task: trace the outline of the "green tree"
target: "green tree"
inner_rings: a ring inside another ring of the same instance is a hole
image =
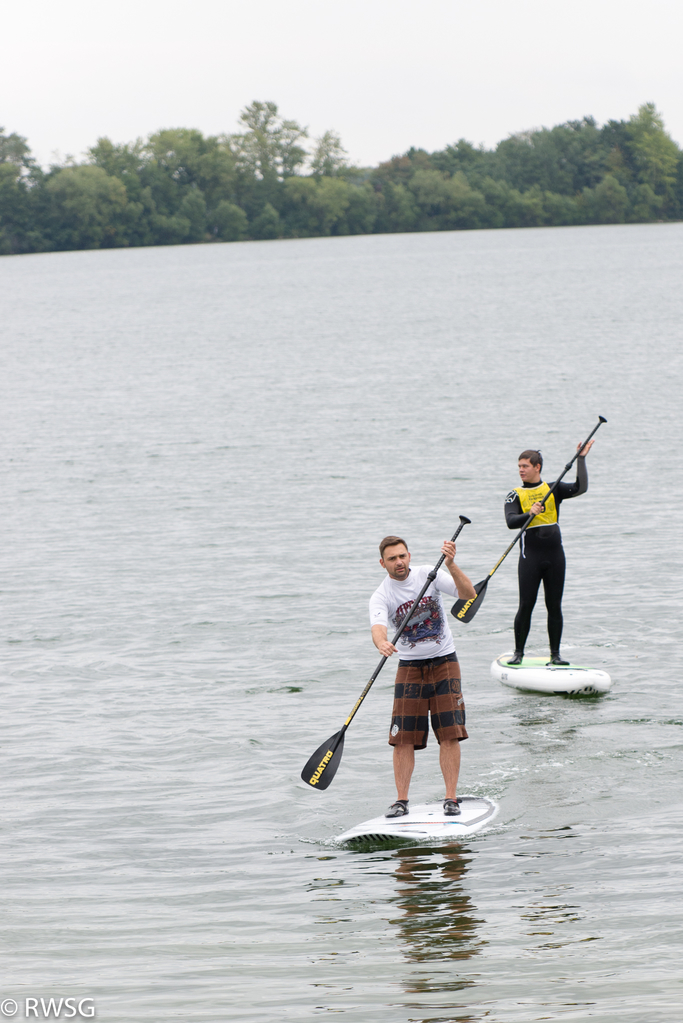
[[[479,190],[472,188],[462,172],[457,172],[448,183],[449,204],[450,208],[444,226],[459,229],[470,229],[488,226],[489,217],[485,198]]]
[[[342,145],[340,136],[336,132],[328,130],[317,140],[311,162],[311,169],[314,176],[319,177],[333,177],[348,166],[347,152]]]
[[[144,146],[146,160],[141,172],[141,182],[149,188],[155,211],[152,221],[157,242],[161,244],[176,244],[187,241],[198,241],[200,236],[197,221],[199,212],[195,202],[188,198],[193,191],[199,188],[201,158],[207,153],[208,145],[201,132],[194,129],[165,129],[151,135]],[[189,200],[189,208],[182,205]]]
[[[629,200],[626,188],[612,175],[606,175],[600,183],[593,189],[585,188],[582,193],[581,204],[585,212],[585,218],[587,222],[600,224],[615,223],[624,223],[629,205]]]
[[[480,188],[487,205],[488,222],[491,227],[499,228],[513,226],[517,226],[514,212],[516,205],[516,199],[519,193],[503,181],[494,179],[487,176],[482,180]]]
[[[88,149],[88,156],[91,163],[122,182],[126,190],[127,202],[122,214],[122,221],[125,226],[125,234],[128,244],[132,246],[143,246],[159,243],[155,221],[157,209],[150,185],[146,183],[145,176],[152,159],[143,140],[139,139],[130,144],[116,144],[106,137],[100,137],[95,146]]]
[[[418,213],[414,195],[403,183],[373,177],[373,184],[375,192],[376,213],[375,230],[379,233],[387,233],[408,232],[416,229]]]
[[[209,206],[213,206],[223,200],[234,201],[236,197],[237,180],[236,157],[232,150],[228,139],[224,136],[207,139],[209,145],[206,152],[200,157],[196,180],[196,184],[201,190]]]
[[[550,191],[544,191],[543,196],[544,223],[548,225],[563,226],[582,223],[582,212],[574,196],[561,195]]]
[[[50,223],[52,242],[57,249],[87,249],[126,245],[123,212],[127,203],[126,189],[120,180],[107,174],[102,168],[90,165],[63,168],[48,180],[46,188],[51,200]]]
[[[674,191],[674,199],[671,210],[671,216],[679,219],[683,219],[683,152],[679,152],[677,164],[677,170],[676,183]]]
[[[468,180],[483,178],[487,172],[487,161],[490,155],[483,147],[477,148],[462,137],[458,142],[447,146],[445,150],[431,154],[431,163],[434,168],[451,176],[458,172],[464,173]]]
[[[451,202],[450,190],[448,186],[448,178],[440,172],[431,170],[417,170],[412,176],[409,183],[409,187],[414,196],[416,205],[420,215],[419,230],[437,230],[443,226],[444,220],[450,212]]]
[[[290,177],[285,184],[283,189],[282,212],[288,234],[294,237],[308,237],[319,233],[319,226],[316,207],[317,181],[311,177]]]
[[[197,129],[163,129],[151,135],[145,145],[146,152],[158,167],[163,169],[178,185],[197,185],[200,171],[201,159],[209,149],[209,143]]]
[[[410,189],[413,193],[420,216],[418,223],[420,230],[466,229],[484,226],[487,220],[485,199],[481,192],[472,189],[461,171],[451,178],[435,170],[417,170],[410,182]]]
[[[154,245],[177,245],[187,242],[191,233],[192,225],[188,217],[184,216],[179,212],[171,215],[157,212],[152,215],[151,221],[154,237]]]
[[[651,222],[661,218],[665,200],[663,196],[657,195],[649,184],[639,184],[629,192],[630,206],[626,219],[630,222]]]
[[[43,194],[44,175],[31,155],[26,139],[15,133],[6,135],[4,129],[0,128],[0,254],[41,251],[51,247],[42,230],[40,217]]]
[[[271,204],[267,202],[259,214],[255,217],[250,226],[250,232],[253,238],[260,240],[275,239],[283,236],[283,226],[278,212]]]
[[[516,205],[517,226],[524,227],[532,227],[541,226],[546,222],[544,204],[544,194],[539,185],[535,185],[526,191],[518,194]]]
[[[504,180],[523,194],[536,185],[543,190],[563,195],[575,195],[585,187],[594,187],[601,179],[605,171],[605,163],[609,150],[594,119],[586,116],[583,120],[566,122],[551,129],[542,129],[518,133],[500,142],[486,162],[485,171],[493,177]]]
[[[363,234],[372,233],[376,226],[378,213],[378,200],[380,196],[374,190],[369,182],[365,182],[359,185],[350,184],[348,194],[348,206],[346,210],[344,219],[340,221],[337,227],[337,234]]]
[[[676,184],[679,150],[675,143],[665,131],[663,120],[652,102],[641,106],[636,115],[632,115],[628,122],[630,132],[632,149],[639,183],[649,187],[655,195],[663,198],[663,204],[670,204],[674,197]]]
[[[89,163],[101,168],[109,175],[117,178],[123,182],[126,188],[128,198],[134,200],[139,198],[143,187],[142,176],[144,169],[150,158],[143,140],[139,139],[130,144],[116,144],[106,137],[99,137],[95,146],[88,150]]]
[[[291,177],[284,184],[285,200],[283,210],[289,232],[297,236],[324,236],[344,232],[346,225],[346,213],[350,204],[350,194],[353,187],[346,182],[337,178],[299,178]]]
[[[609,172],[627,191],[631,208],[626,220],[651,220],[660,217],[676,217],[680,209],[677,192],[678,184],[678,163],[681,154],[676,144],[665,131],[663,120],[652,102],[640,106],[637,114],[631,116],[628,121],[610,121],[603,127],[603,135],[610,149],[607,162]]]
[[[30,154],[30,149],[25,138],[15,133],[6,136],[4,128],[0,128],[0,164],[11,165],[21,170],[26,170],[35,165],[35,162]]]
[[[179,215],[187,219],[189,223],[189,230],[183,240],[189,242],[199,242],[204,240],[207,230],[207,205],[202,193],[199,189],[193,189],[184,196],[178,211]]]
[[[166,129],[150,136],[144,148],[151,162],[176,184],[180,191],[180,202],[186,193],[186,188],[199,188],[209,204],[232,198],[236,182],[236,157],[232,150],[229,139],[224,136],[204,136],[197,129]]]
[[[246,237],[248,233],[248,219],[246,213],[238,206],[226,200],[221,200],[212,213],[210,220],[215,233],[222,241],[237,241]]]
[[[32,225],[31,210],[31,198],[25,181],[22,177],[20,169],[12,162],[0,162],[0,254],[8,254],[17,252],[30,251],[34,248],[29,237]]]
[[[165,129],[151,135],[146,142],[139,140],[132,145],[117,146],[104,137],[89,152],[91,161],[125,184],[131,212],[138,212],[137,220],[127,226],[130,244],[163,244],[201,241],[207,233],[208,223],[207,208],[233,200],[236,186],[236,159],[225,137],[205,137],[196,129]]]
[[[260,179],[269,182],[274,182],[295,174],[306,158],[307,152],[300,144],[301,140],[307,137],[307,130],[294,121],[280,118],[276,103],[254,101],[240,114],[240,120],[247,128],[246,132],[231,136],[230,142],[242,167]]]
[[[372,173],[372,181],[386,181],[396,184],[408,185],[415,173],[419,170],[434,170],[435,168],[430,156],[425,150],[412,148],[402,156],[394,156],[388,161],[381,163]]]

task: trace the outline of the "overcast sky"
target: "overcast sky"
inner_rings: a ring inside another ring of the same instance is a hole
[[[25,3],[3,1],[0,71],[0,126],[27,137],[35,156],[44,164],[68,154],[78,157],[103,134],[122,143],[164,127],[194,127],[211,134],[238,130],[238,113],[253,99],[276,101],[283,116],[300,121],[315,136],[330,128],[338,131],[353,163],[372,165],[414,146],[435,150],[461,137],[490,146],[513,132],[592,115],[600,122],[629,117],[642,102],[655,101],[672,136],[683,145],[683,3],[679,0],[571,0],[342,0],[115,0],[35,0]]]

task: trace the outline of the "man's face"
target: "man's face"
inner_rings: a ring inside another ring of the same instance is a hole
[[[524,482],[533,484],[540,482],[541,476],[541,469],[540,465],[534,465],[527,459],[520,459],[518,464],[520,479]]]
[[[399,544],[385,547],[383,556],[380,560],[380,564],[384,567],[391,578],[401,581],[407,578],[409,574],[409,567],[411,556],[403,544]]]

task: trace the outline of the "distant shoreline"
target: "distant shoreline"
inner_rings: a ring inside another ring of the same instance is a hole
[[[39,168],[24,137],[0,131],[0,254],[11,254],[255,240],[482,229],[683,221],[683,152],[667,133],[654,104],[646,103],[626,121],[610,121],[600,127],[592,117],[510,136],[488,151],[463,139],[435,153],[413,148],[373,168],[351,167],[339,136],[331,130],[308,146],[308,132],[295,121],[281,119],[276,104],[253,102],[240,116],[242,132],[208,137],[193,129],[166,129],[130,144],[116,144],[103,137],[88,151],[86,162]]]

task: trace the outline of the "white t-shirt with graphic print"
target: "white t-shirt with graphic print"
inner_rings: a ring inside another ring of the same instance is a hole
[[[457,588],[450,574],[439,570],[435,580],[431,583],[409,623],[396,645],[402,660],[415,660],[442,656],[455,652],[454,640],[448,623],[441,593],[457,597]],[[407,580],[397,581],[388,575],[370,598],[370,625],[380,624],[387,627],[390,641],[414,603],[431,570],[429,566],[411,567]]]

